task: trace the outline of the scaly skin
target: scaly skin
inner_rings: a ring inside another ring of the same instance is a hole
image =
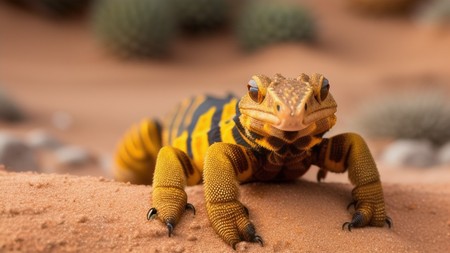
[[[155,150],[161,148],[157,156],[153,179],[153,205],[148,214],[149,219],[156,217],[167,226],[170,235],[186,209],[193,209],[192,205],[187,203],[187,196],[184,190],[185,186],[204,182],[207,213],[213,229],[223,240],[234,248],[238,242],[245,241],[263,243],[249,217],[248,209],[239,201],[239,184],[254,181],[268,181],[291,180],[302,176],[313,164],[321,167],[317,176],[319,181],[325,178],[328,171],[338,173],[348,172],[351,183],[355,185],[352,194],[355,211],[351,221],[344,223],[343,228],[351,229],[357,227],[391,225],[392,221],[386,214],[381,183],[376,165],[364,140],[358,134],[348,133],[328,138],[322,137],[336,122],[336,103],[330,93],[328,80],[319,74],[308,75],[302,74],[296,78],[285,78],[278,74],[271,78],[261,75],[253,76],[247,85],[248,93],[238,100],[232,97],[217,99],[203,96],[184,101],[164,122],[162,133],[156,123],[146,121],[126,135],[119,148],[117,159],[119,167],[116,174],[134,182],[149,183],[148,179],[153,173],[153,169],[144,170],[144,163],[151,167],[155,154]],[[158,140],[158,136],[162,136],[162,142],[151,144],[152,139]]]

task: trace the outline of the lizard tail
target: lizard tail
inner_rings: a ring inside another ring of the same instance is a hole
[[[116,180],[126,182],[128,181],[135,184],[151,184],[155,168],[156,158],[160,148],[162,147],[161,126],[158,122],[154,120],[144,119],[138,124],[133,125],[125,134],[123,138],[119,142],[115,156],[115,161],[114,176]]]

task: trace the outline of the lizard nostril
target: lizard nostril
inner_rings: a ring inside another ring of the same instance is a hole
[[[277,103],[276,108],[277,112],[280,112],[281,108],[282,107],[278,104]]]
[[[306,111],[308,107],[306,103],[305,102],[304,110]]]

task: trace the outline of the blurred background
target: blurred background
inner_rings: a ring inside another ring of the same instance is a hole
[[[378,163],[384,181],[399,182],[450,182],[450,8],[450,0],[299,0],[295,1],[179,0],[0,0],[0,161],[11,171],[33,170],[45,172],[111,177],[112,161],[117,143],[128,127],[146,117],[161,118],[183,98],[204,93],[220,96],[231,92],[241,96],[246,90],[246,84],[253,74],[297,76],[301,73],[322,73],[330,80],[332,93],[338,104],[338,122],[331,134],[355,130],[366,137]],[[330,176],[329,181],[347,181],[346,177]],[[307,178],[314,179],[317,170],[313,170]]]

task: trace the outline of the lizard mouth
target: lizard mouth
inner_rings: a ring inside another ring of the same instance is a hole
[[[303,123],[306,124],[312,124],[312,123],[317,121],[328,117],[336,113],[337,112],[337,108],[335,107],[324,107],[326,108],[321,108],[305,116],[304,120],[303,118]]]
[[[266,111],[253,108],[241,108],[241,113],[257,121],[266,123],[277,129],[281,131],[290,132],[298,132],[307,129],[317,121],[328,117],[332,115],[337,111],[337,107],[328,107],[324,108],[321,108],[309,113],[306,115],[304,115],[304,111],[299,113],[295,115],[290,115],[282,117],[279,117],[271,112]]]

